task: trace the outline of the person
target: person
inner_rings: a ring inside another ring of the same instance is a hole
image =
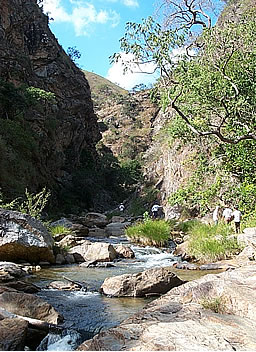
[[[158,216],[158,212],[160,207],[156,202],[152,207],[151,209],[152,213],[152,216],[155,220]]]
[[[242,217],[241,213],[238,209],[238,206],[236,206],[234,211],[233,211],[232,215],[234,219],[235,227],[235,232],[238,233],[240,232],[240,228],[241,218]]]
[[[119,210],[120,212],[124,212],[124,210],[125,208],[123,203],[122,202],[119,206]]]
[[[224,210],[222,215],[227,225],[228,224],[232,221],[232,209],[228,207],[227,206]]]
[[[218,204],[213,212],[213,217],[212,215],[214,223],[216,226],[218,224],[219,212],[219,207]]]

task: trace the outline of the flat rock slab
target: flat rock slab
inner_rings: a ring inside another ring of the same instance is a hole
[[[218,274],[209,274],[197,280],[191,281],[172,289],[168,293],[153,301],[140,312],[122,322],[120,326],[101,332],[92,339],[84,342],[77,350],[94,351],[98,350],[113,351],[168,351],[172,350],[181,351],[251,351],[256,349],[256,262],[243,267]]]

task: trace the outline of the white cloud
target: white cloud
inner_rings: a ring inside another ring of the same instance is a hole
[[[106,78],[109,80],[125,89],[130,90],[135,86],[139,84],[143,84],[147,86],[148,85],[155,82],[158,76],[157,74],[149,74],[154,72],[154,67],[153,63],[141,65],[138,68],[138,65],[134,64],[134,56],[131,54],[127,54],[121,53],[121,58],[118,62],[113,64],[108,71]],[[124,62],[130,62],[130,70],[124,73]]]
[[[123,0],[123,4],[126,6],[131,7],[139,7],[139,4],[137,0]]]
[[[103,24],[110,23],[112,27],[117,26],[120,20],[120,15],[112,10],[101,10],[97,11],[94,5],[87,2],[83,4],[81,1],[71,0],[70,3],[74,6],[69,14],[62,5],[60,0],[44,0],[43,8],[45,13],[49,13],[53,18],[55,22],[68,22],[73,24],[75,30],[76,36],[87,35],[89,30],[92,23],[97,24]]]

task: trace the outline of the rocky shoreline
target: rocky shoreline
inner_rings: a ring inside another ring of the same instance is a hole
[[[237,236],[238,241],[244,245],[244,250],[233,259],[200,265],[183,261],[173,265],[176,269],[195,270],[205,270],[222,269],[222,273],[206,275],[198,280],[186,282],[173,273],[171,267],[149,269],[139,273],[121,275],[106,279],[100,289],[101,293],[110,297],[137,297],[160,296],[138,313],[122,322],[120,326],[101,332],[92,339],[84,342],[77,350],[250,350],[256,348],[256,340],[252,332],[256,324],[255,318],[256,306],[256,265],[255,260],[256,228],[249,228]],[[114,217],[109,221],[104,214],[90,213],[70,224],[73,234],[57,236],[54,241],[42,223],[24,214],[0,209],[0,249],[1,259],[6,261],[0,262],[0,350],[35,350],[40,342],[48,333],[52,327],[62,329],[61,324],[63,318],[51,305],[34,295],[41,289],[26,282],[26,276],[32,274],[44,265],[77,264],[88,267],[107,267],[114,264],[115,260],[131,260],[135,257],[132,249],[127,245],[122,244],[112,245],[107,240],[109,236],[122,236],[127,222],[121,217]],[[86,283],[74,282],[52,282],[50,287],[63,290],[73,290],[86,289]],[[95,234],[94,241],[89,241],[88,234]],[[185,253],[180,253],[181,258],[185,259]],[[68,243],[70,248],[63,250]],[[69,220],[64,219],[66,226]]]

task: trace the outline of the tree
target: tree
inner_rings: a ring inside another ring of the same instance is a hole
[[[77,47],[75,46],[73,47],[68,47],[67,52],[68,55],[73,62],[76,63],[76,60],[79,60],[81,58],[81,54],[79,50],[75,48]]]
[[[202,137],[212,135],[216,136],[223,143],[236,144],[244,140],[256,140],[255,130],[256,126],[255,112],[256,108],[256,86],[255,82],[256,64],[256,14],[252,11],[243,15],[237,23],[227,21],[220,26],[212,27],[208,17],[204,11],[201,2],[193,0],[180,0],[181,5],[177,7],[176,12],[172,12],[172,21],[164,27],[154,21],[152,17],[142,21],[143,24],[127,23],[125,36],[120,40],[122,52],[134,54],[136,64],[144,64],[152,61],[155,65],[155,70],[160,69],[161,78],[155,88],[161,98],[161,103],[164,108],[169,107],[175,111],[180,119],[197,135]],[[197,36],[191,36],[191,28],[196,25],[201,25],[202,31]],[[117,62],[121,54],[113,54],[112,60]],[[165,0],[166,3],[176,4],[174,2]]]

